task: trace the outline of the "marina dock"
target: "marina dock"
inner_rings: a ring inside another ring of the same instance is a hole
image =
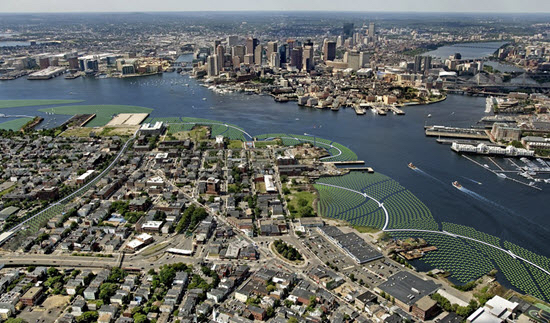
[[[485,129],[467,128],[462,128],[439,126],[435,125],[425,127],[425,136],[447,137],[458,138],[472,139],[476,139],[489,140],[489,137]]]

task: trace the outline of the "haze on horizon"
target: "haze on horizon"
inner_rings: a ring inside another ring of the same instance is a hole
[[[141,12],[194,11],[354,11],[377,12],[454,12],[477,13],[539,13],[550,12],[550,1],[538,0],[525,0],[521,1],[513,0],[464,0],[460,1],[452,0],[372,0],[368,1],[346,0],[252,0],[235,0],[231,1],[223,0],[195,1],[183,0],[165,0],[161,2],[146,0],[97,0],[93,1],[73,0],[3,0],[0,9],[0,13],[6,13],[27,12],[31,13],[46,12],[52,13],[57,12]]]

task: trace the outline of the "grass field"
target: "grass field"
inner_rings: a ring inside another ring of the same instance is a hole
[[[70,106],[63,106],[52,108],[40,109],[39,111],[57,114],[65,115],[88,114],[96,114],[96,117],[91,120],[85,127],[93,127],[104,126],[111,120],[113,115],[121,113],[149,113],[153,111],[152,109],[138,106],[114,105],[72,105]]]
[[[91,132],[93,131],[93,128],[80,127],[78,128],[74,128],[65,130],[65,131],[60,134],[63,137],[89,137]]]
[[[12,130],[16,131],[21,129],[28,122],[33,120],[33,118],[20,118],[12,120],[0,123],[0,129],[5,130]]]
[[[306,191],[300,191],[302,192],[296,191],[291,189],[291,194],[287,195],[290,199],[288,203],[289,208],[293,217],[298,218],[302,216],[300,211],[302,208],[309,207],[313,208],[313,202],[316,197],[314,193]]]
[[[230,142],[228,146],[228,149],[242,149],[243,147],[243,142],[239,140],[230,140]]]
[[[257,140],[255,143],[255,147],[261,147],[262,143],[266,143],[264,145],[278,138],[280,139],[280,144],[287,146],[292,146],[307,143],[326,150],[331,155],[321,160],[325,162],[346,161],[354,161],[358,159],[357,155],[350,149],[340,144],[327,139],[317,137],[293,134],[277,133],[269,133],[255,136]]]
[[[24,107],[33,106],[49,105],[70,104],[84,102],[81,100],[0,100],[0,108],[7,108]]]

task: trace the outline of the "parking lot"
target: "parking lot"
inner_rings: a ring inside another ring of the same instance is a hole
[[[352,277],[358,281],[362,281],[369,286],[375,286],[385,281],[390,276],[401,270],[400,267],[389,260],[385,258],[380,259],[361,265],[357,264],[354,260],[347,255],[339,248],[333,244],[316,232],[312,231],[311,236],[303,240],[305,246],[314,252],[323,263],[331,265],[339,272],[348,277]]]

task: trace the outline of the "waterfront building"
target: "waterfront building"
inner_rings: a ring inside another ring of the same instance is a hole
[[[216,53],[217,67],[217,71],[219,75],[219,71],[222,71],[224,67],[224,59],[225,55],[224,52],[224,48],[222,45],[218,45],[216,48]]]
[[[210,77],[216,76],[217,75],[216,64],[216,60],[215,55],[209,55],[207,59],[207,75]]]

